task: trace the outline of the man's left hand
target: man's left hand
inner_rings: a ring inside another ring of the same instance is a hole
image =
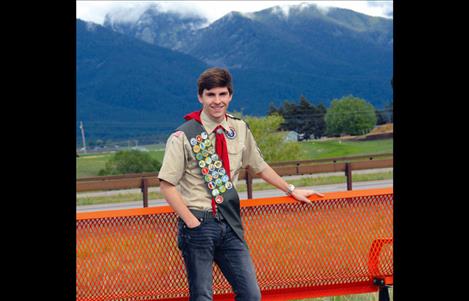
[[[324,194],[321,193],[314,190],[298,189],[294,189],[292,193],[291,192],[291,196],[295,198],[296,200],[310,204],[312,204],[312,202],[306,197],[308,197],[314,194],[319,196],[320,197],[324,197]]]

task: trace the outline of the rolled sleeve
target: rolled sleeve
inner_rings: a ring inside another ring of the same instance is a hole
[[[184,143],[185,135],[183,134],[178,135],[172,134],[168,139],[166,145],[162,166],[158,174],[158,178],[165,181],[170,183],[176,186],[184,175],[185,165],[186,160],[185,159]]]
[[[247,128],[246,134],[245,147],[243,157],[244,158],[243,163],[243,168],[250,167],[256,174],[263,171],[267,167],[267,163],[264,160],[261,152],[249,128]]]

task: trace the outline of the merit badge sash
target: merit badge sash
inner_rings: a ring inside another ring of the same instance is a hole
[[[226,171],[223,167],[222,159],[216,153],[214,148],[211,142],[208,138],[208,133],[204,131],[194,137],[190,138],[190,143],[192,147],[192,150],[196,158],[205,182],[210,193],[214,198],[216,203],[219,204],[223,203],[224,199],[223,194],[228,190],[232,189],[233,185],[226,173]]]

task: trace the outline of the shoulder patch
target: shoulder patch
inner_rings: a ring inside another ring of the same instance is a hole
[[[175,131],[177,132],[173,133],[173,136],[177,137],[181,136],[184,132],[182,131]]]

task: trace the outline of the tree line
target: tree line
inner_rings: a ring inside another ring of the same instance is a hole
[[[301,96],[298,102],[285,100],[279,108],[272,104],[269,105],[268,115],[280,115],[284,120],[281,124],[279,130],[288,131],[294,131],[300,134],[300,139],[320,138],[324,136],[357,135],[365,134],[370,131],[377,125],[393,122],[392,101],[385,105],[383,109],[377,109],[370,103],[363,99],[349,95],[341,98],[332,100],[329,109],[322,103],[315,105],[310,102],[305,96]]]

